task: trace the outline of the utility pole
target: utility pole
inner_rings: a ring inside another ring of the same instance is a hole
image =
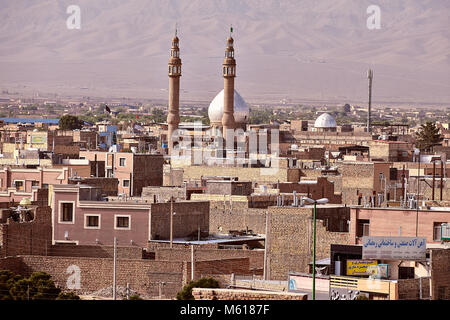
[[[116,300],[116,270],[117,266],[116,262],[117,258],[117,239],[118,238],[114,237],[114,253],[113,270],[113,300]]]
[[[420,149],[416,149],[415,152],[415,153],[418,157],[418,163],[417,182],[417,195],[416,214],[416,238],[418,235],[418,224],[419,206],[420,188],[420,169],[421,155]]]
[[[191,281],[194,281],[194,273],[195,275],[194,270],[195,261],[194,252],[194,245],[191,245]]]
[[[369,91],[368,110],[367,128],[367,132],[371,133],[369,132],[373,131],[371,129],[371,113],[372,95],[372,88],[373,74],[373,70],[369,69],[367,74],[369,82]]]
[[[173,196],[171,196],[170,203],[171,201],[170,210],[170,248],[173,248]]]
[[[265,232],[264,251],[264,256],[263,279],[266,280],[267,280],[267,258],[268,234],[268,209],[266,212],[266,220]]]

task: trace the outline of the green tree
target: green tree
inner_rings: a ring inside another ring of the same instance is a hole
[[[29,278],[25,278],[19,275],[16,275],[9,271],[0,271],[0,299],[5,300],[55,300],[61,292],[55,285],[49,274],[42,272],[33,273]]]
[[[194,298],[192,294],[192,289],[195,288],[219,288],[220,286],[217,280],[214,279],[210,277],[206,277],[200,279],[196,281],[192,281],[183,287],[182,291],[178,292],[176,296],[177,300],[193,300]]]
[[[0,270],[0,300],[12,300],[13,298],[10,292],[11,288],[13,287],[16,282],[22,279],[22,276],[13,274],[11,271],[7,270]]]
[[[427,152],[429,151],[433,151],[434,146],[440,145],[444,138],[441,136],[439,128],[436,127],[435,123],[431,122],[426,122],[426,124],[422,124],[418,132],[416,132],[416,147],[422,150]]]
[[[70,115],[65,115],[61,117],[59,121],[59,128],[62,130],[72,130],[81,129],[83,126],[83,121],[79,119],[78,118],[78,117]]]
[[[112,145],[116,145],[117,143],[117,137],[116,132],[113,132],[112,139]]]

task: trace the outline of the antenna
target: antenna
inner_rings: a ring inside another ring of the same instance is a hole
[[[369,69],[367,73],[367,75],[369,82],[369,92],[368,111],[367,128],[367,132],[371,132],[371,117],[372,91],[373,69]]]

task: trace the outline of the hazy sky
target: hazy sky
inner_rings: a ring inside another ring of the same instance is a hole
[[[374,69],[374,104],[386,101],[413,101],[450,102],[450,1],[446,0],[287,0],[283,1],[267,0],[72,0],[0,0],[0,89],[33,92],[75,93],[96,96],[163,98],[167,96],[167,64],[175,23],[178,23],[183,70],[181,99],[197,99],[210,100],[222,89],[221,66],[226,38],[232,23],[236,47],[237,71],[236,88],[247,101],[258,101],[287,99],[331,99],[338,102],[365,101],[367,93],[366,71],[370,67]],[[66,9],[73,4],[79,6],[79,21],[76,11]],[[379,20],[372,8],[375,4],[380,10]],[[379,29],[371,29],[379,21]],[[72,29],[79,22],[80,29]]]

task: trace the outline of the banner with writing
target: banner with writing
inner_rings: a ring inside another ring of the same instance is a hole
[[[379,237],[365,236],[363,239],[363,250],[362,259],[392,259],[394,260],[399,259],[422,260],[426,258],[426,238],[410,237]]]
[[[347,275],[370,275],[376,273],[377,269],[374,267],[377,266],[377,260],[347,260]]]

